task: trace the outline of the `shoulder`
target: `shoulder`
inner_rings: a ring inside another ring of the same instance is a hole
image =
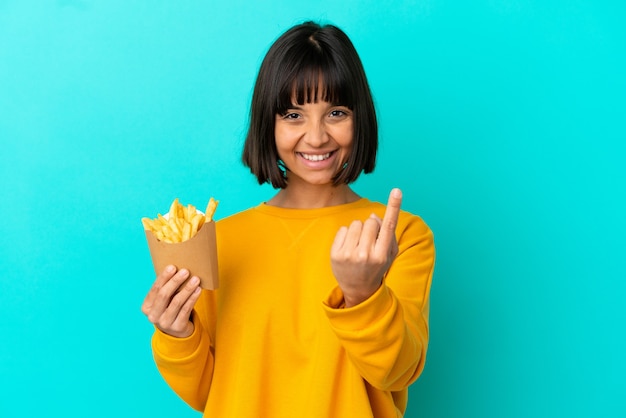
[[[231,214],[217,221],[218,224],[226,223],[235,222],[241,219],[244,219],[253,215],[255,211],[255,207],[252,207],[233,214]]]
[[[399,213],[397,231],[400,232],[406,230],[416,234],[428,234],[432,235],[432,231],[425,221],[419,216],[407,210],[401,209]],[[363,208],[364,212],[370,211],[378,215],[382,220],[386,209],[386,205],[382,203],[373,201],[369,201],[367,206]]]
[[[221,219],[216,221],[216,227],[219,229],[225,229],[236,228],[248,224],[257,222],[260,215],[255,206],[247,209],[227,216]]]
[[[431,230],[427,223],[419,216],[407,211],[401,210],[398,221],[398,226],[404,226],[416,232],[427,233],[432,234]]]

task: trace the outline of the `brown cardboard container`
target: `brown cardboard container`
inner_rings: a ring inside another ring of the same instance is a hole
[[[194,275],[199,277],[201,282],[200,285],[203,289],[213,290],[218,288],[218,276],[217,249],[215,227],[215,222],[211,221],[203,224],[199,231],[189,240],[179,243],[168,243],[160,241],[155,237],[153,231],[145,230],[147,240],[154,268],[157,275],[161,273],[167,265],[173,264],[178,268],[184,268],[190,271],[190,277]]]

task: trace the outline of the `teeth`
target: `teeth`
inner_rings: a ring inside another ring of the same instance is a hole
[[[330,153],[328,153],[320,155],[313,155],[305,154],[301,153],[300,155],[304,158],[310,161],[321,161],[326,159],[330,157]]]

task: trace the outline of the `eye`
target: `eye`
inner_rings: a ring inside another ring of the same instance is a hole
[[[300,114],[293,112],[286,112],[286,113],[282,115],[282,118],[286,120],[296,120],[300,118],[301,116]]]
[[[330,117],[336,118],[340,118],[348,116],[350,114],[348,109],[344,109],[340,108],[341,109],[333,109],[329,114]]]

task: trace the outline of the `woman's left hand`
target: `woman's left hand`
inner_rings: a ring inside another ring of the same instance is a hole
[[[380,286],[384,276],[398,253],[398,247],[395,234],[402,198],[402,192],[398,189],[393,189],[390,194],[386,210],[382,220],[373,213],[365,222],[355,221],[348,227],[341,227],[337,233],[331,249],[331,264],[334,275],[344,295],[345,307],[355,306],[370,297]]]

